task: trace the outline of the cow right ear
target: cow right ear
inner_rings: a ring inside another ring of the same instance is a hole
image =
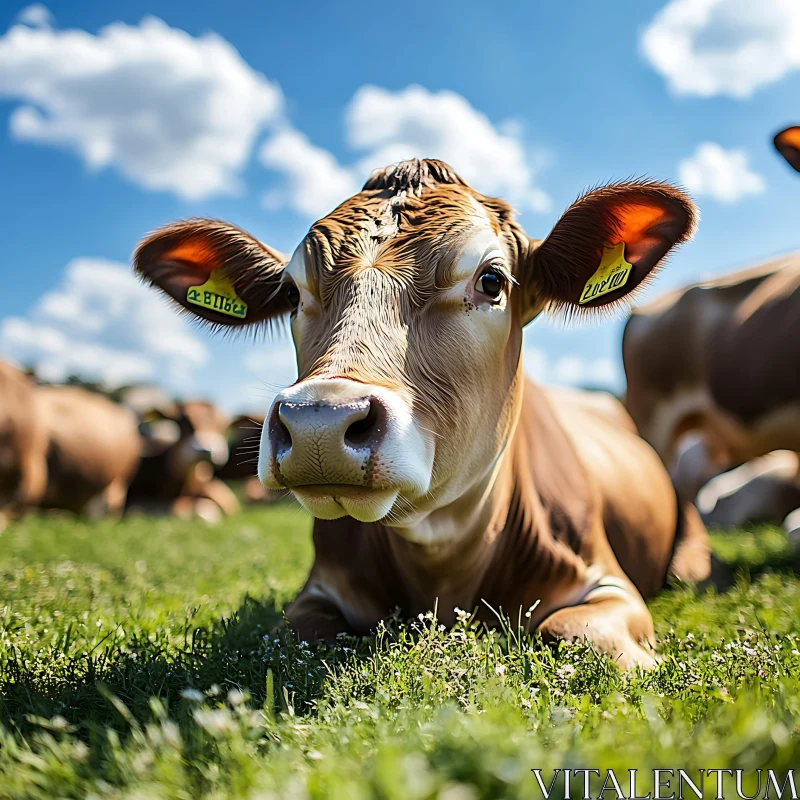
[[[217,326],[244,326],[265,322],[290,312],[293,308],[291,295],[281,281],[288,258],[263,244],[246,232],[228,223],[209,219],[191,219],[165,226],[146,237],[137,247],[133,260],[134,270],[148,283],[158,288],[184,309],[203,320]]]
[[[783,157],[796,171],[800,172],[800,126],[792,126],[778,133],[774,138],[774,145],[778,151]]]

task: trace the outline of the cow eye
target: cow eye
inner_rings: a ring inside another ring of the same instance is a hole
[[[300,299],[300,294],[297,286],[293,283],[287,282],[285,290],[285,296],[290,305],[293,310],[297,309]]]
[[[476,289],[492,299],[497,299],[505,289],[506,283],[504,276],[494,269],[489,268],[480,275],[476,283]]]

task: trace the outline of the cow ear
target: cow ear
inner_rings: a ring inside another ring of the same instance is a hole
[[[134,270],[148,283],[158,288],[187,311],[207,322],[220,326],[245,326],[270,320],[291,311],[292,307],[280,282],[287,259],[283,254],[269,248],[241,229],[221,221],[206,219],[192,219],[167,225],[151,234],[139,244],[133,258]]]
[[[611,185],[591,190],[574,202],[561,217],[543,242],[531,240],[524,271],[526,294],[525,323],[544,309],[575,311],[589,310],[618,303],[654,274],[672,248],[693,236],[698,213],[690,198],[680,190],[668,184],[648,181],[638,181]]]
[[[796,171],[800,172],[800,126],[792,126],[778,133],[773,139],[774,145],[778,151],[784,158]]]

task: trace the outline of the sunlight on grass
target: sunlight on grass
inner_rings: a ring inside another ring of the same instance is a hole
[[[333,648],[293,642],[280,613],[305,579],[312,557],[309,518],[289,505],[247,512],[213,529],[190,521],[135,519],[119,523],[77,523],[69,518],[31,518],[2,534],[0,556],[0,797],[239,798],[406,798],[541,797],[530,769],[588,765],[603,768],[701,767],[786,768],[800,764],[800,593],[796,556],[777,529],[714,535],[715,550],[736,569],[733,587],[723,594],[668,591],[652,602],[662,661],[650,674],[625,674],[583,645],[549,648],[509,626],[487,634],[465,613],[454,630],[444,630],[431,616],[402,625],[393,621],[368,640],[343,639]]]

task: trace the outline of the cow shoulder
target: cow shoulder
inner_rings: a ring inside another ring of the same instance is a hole
[[[709,390],[715,402],[723,409],[747,425],[755,424],[797,401],[800,394],[800,372],[794,367],[800,359],[800,253],[771,262],[772,269],[743,296],[729,315],[716,326],[710,335],[707,350]]]

